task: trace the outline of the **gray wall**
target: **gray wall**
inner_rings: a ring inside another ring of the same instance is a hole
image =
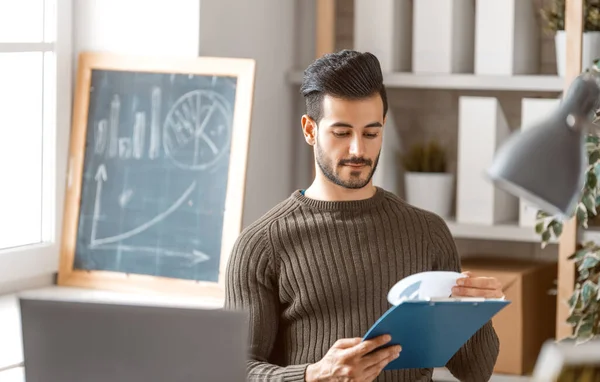
[[[238,57],[252,58],[257,61],[247,176],[246,199],[243,220],[243,226],[247,225],[259,217],[275,204],[291,194],[294,175],[293,142],[302,138],[299,119],[294,125],[292,117],[292,93],[294,88],[286,81],[286,74],[294,66],[295,50],[295,2],[290,0],[254,0],[250,1],[228,0],[202,0],[200,14],[200,56]]]

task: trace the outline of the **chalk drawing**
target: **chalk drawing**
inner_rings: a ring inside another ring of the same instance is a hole
[[[125,190],[124,190],[119,197],[119,203],[122,208],[124,208],[131,199],[133,195],[133,190],[129,189]]]
[[[161,90],[158,86],[152,89],[151,104],[151,118],[150,135],[149,152],[148,154],[150,159],[154,159],[158,157],[160,151],[161,145],[160,138],[161,140],[160,127],[160,118],[161,96]]]
[[[97,225],[101,215],[101,198],[102,184],[107,180],[107,174],[105,166],[102,163],[99,167],[95,177],[97,184],[92,222],[90,248],[93,248],[103,244],[118,242],[136,235],[159,223],[164,219],[175,211],[180,206],[184,203],[196,186],[196,182],[193,182],[177,201],[176,201],[166,210],[145,223],[135,228],[123,233],[113,236],[98,239],[96,236],[97,232]]]
[[[109,148],[108,153],[109,157],[113,158],[117,155],[118,151],[119,124],[120,99],[119,95],[114,95],[111,102],[110,119],[110,127]]]
[[[107,142],[108,128],[106,119],[101,119],[97,124],[95,132],[95,153],[101,155],[104,151],[106,147]]]
[[[232,123],[231,116],[232,104],[216,92],[211,90],[195,90],[185,94],[176,101],[167,114],[163,130],[163,144],[165,152],[178,167],[189,170],[204,170],[212,167],[228,152],[227,148],[230,140]],[[192,149],[193,156],[187,155]]]
[[[123,245],[119,244],[115,245],[111,243],[106,245],[102,245],[99,249],[110,250],[119,250],[125,252],[145,252],[154,255],[158,253],[165,256],[174,257],[179,257],[188,260],[193,265],[205,262],[210,260],[210,256],[203,252],[195,249],[189,252],[171,250],[167,249],[148,246]]]
[[[144,149],[145,138],[146,126],[146,120],[144,112],[135,112],[135,121],[133,131],[133,141],[132,154],[134,158],[139,159],[142,157]]]

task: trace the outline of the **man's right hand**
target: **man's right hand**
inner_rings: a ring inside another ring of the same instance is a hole
[[[399,345],[391,346],[372,352],[377,348],[388,343],[391,339],[390,335],[383,335],[363,342],[361,338],[341,339],[336,342],[319,362],[309,365],[306,370],[305,378],[307,382],[326,381],[369,382],[374,380],[388,363],[398,357],[401,350]]]

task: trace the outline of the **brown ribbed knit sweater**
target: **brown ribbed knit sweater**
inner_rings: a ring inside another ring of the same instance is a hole
[[[306,365],[319,361],[338,338],[363,337],[371,325],[391,306],[387,301],[387,292],[398,280],[418,272],[434,270],[460,271],[460,262],[452,237],[443,220],[434,214],[412,207],[391,193],[377,187],[376,194],[368,200],[329,202],[310,199],[297,191],[243,231],[237,239],[227,267],[225,309],[244,309],[250,316],[250,358],[247,365],[248,381],[303,381]],[[490,378],[499,351],[499,342],[490,321],[472,337],[447,364],[448,369],[461,381],[485,382]],[[376,381],[431,381],[432,369],[383,371]]]

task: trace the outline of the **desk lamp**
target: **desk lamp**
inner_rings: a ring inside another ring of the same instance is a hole
[[[599,104],[600,94],[600,72],[592,70],[581,74],[571,84],[557,109],[546,118],[537,122],[535,126],[514,132],[497,151],[492,164],[487,171],[488,176],[495,186],[529,202],[550,215],[569,217],[573,216],[582,192],[585,180],[585,172],[588,162],[585,147],[585,137],[588,130],[595,128],[592,122]]]

